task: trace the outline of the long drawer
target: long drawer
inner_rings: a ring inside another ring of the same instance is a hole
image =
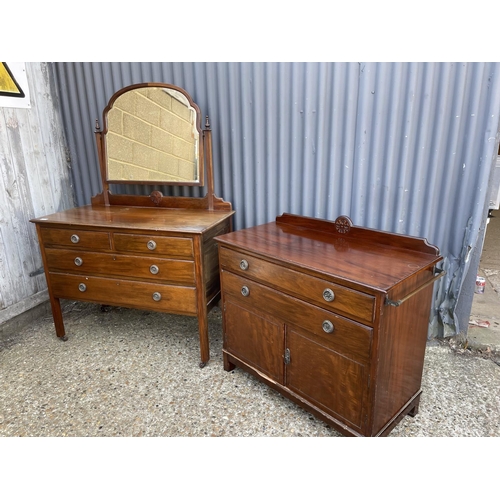
[[[373,329],[362,324],[337,315],[328,310],[313,305],[272,289],[266,286],[227,271],[222,270],[221,275],[223,293],[232,297],[247,308],[253,310],[260,310],[279,318],[290,325],[295,325],[313,335],[320,343],[361,362],[368,362],[370,353]]]
[[[375,297],[336,284],[329,281],[304,274],[241,252],[230,250],[221,246],[219,253],[221,267],[241,275],[269,285],[282,291],[322,307],[367,324],[372,324],[373,320]]]
[[[111,248],[110,237],[110,233],[103,231],[97,231],[74,229],[63,229],[42,227],[41,232],[44,245],[52,245],[69,247],[77,249],[100,250],[108,250]]]
[[[149,281],[165,281],[183,284],[194,285],[195,279],[194,262],[185,260],[165,259],[154,257],[133,256],[110,253],[100,253],[51,248],[46,248],[45,250],[49,271],[53,271],[119,277],[145,279]]]
[[[196,288],[192,287],[168,285],[163,284],[95,277],[55,273],[49,273],[53,293],[55,297],[66,299],[98,302],[103,304],[129,307],[180,314],[197,314],[196,295]]]

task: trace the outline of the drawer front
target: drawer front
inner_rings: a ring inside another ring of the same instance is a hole
[[[282,291],[322,307],[367,324],[372,324],[373,320],[375,297],[311,276],[260,259],[249,255],[221,247],[220,252],[220,264],[223,268],[267,284]]]
[[[103,276],[114,276],[128,278],[136,278],[151,281],[165,281],[176,283],[194,285],[195,281],[194,262],[181,260],[164,259],[152,257],[132,256],[108,253],[100,253],[50,248],[46,248],[45,252],[49,271],[54,271],[84,274],[95,274]]]
[[[360,323],[355,322],[337,315],[328,310],[318,307],[277,291],[253,281],[223,270],[221,273],[222,287],[223,294],[231,295],[235,299],[246,309],[257,311],[262,311],[282,320],[289,325],[294,325],[308,332],[315,341],[361,362],[369,362],[372,337],[372,329]]]
[[[197,310],[196,299],[196,289],[192,287],[177,286],[142,282],[54,273],[50,273],[50,280],[52,291],[55,297],[66,299],[88,301],[109,305],[138,308],[177,314],[196,314]]]
[[[43,227],[41,230],[44,246],[60,246],[93,250],[108,250],[111,248],[110,241],[110,236],[108,232],[100,231],[93,231],[74,229],[60,229]]]
[[[192,239],[179,237],[180,238],[151,235],[142,235],[119,233],[114,233],[113,237],[115,250],[120,252],[135,253],[144,253],[152,255],[162,255],[172,257],[176,257],[188,259],[192,259],[194,255]]]

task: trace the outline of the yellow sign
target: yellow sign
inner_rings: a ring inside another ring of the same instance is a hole
[[[31,104],[30,93],[26,68],[26,64],[22,62],[0,62],[0,108],[30,108]]]
[[[17,97],[21,98],[26,97],[22,89],[17,82],[9,67],[6,62],[0,62],[0,95],[10,97]]]

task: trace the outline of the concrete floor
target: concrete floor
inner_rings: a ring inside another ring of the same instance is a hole
[[[0,436],[149,437],[339,437],[339,433],[241,370],[225,372],[222,366],[222,312],[216,307],[209,315],[211,361],[203,370],[198,368],[199,356],[197,321],[193,318],[117,308],[111,308],[104,313],[97,305],[63,301],[65,325],[69,340],[63,343],[56,338],[51,313],[46,303],[32,312],[33,320],[23,326],[15,322],[0,335]],[[390,437],[500,437],[500,368],[498,359],[491,353],[499,344],[498,246],[497,233],[500,217],[491,219],[481,266],[488,279],[486,293],[475,297],[471,320],[490,321],[490,328],[470,327],[468,336],[473,348],[452,348],[448,343],[435,341],[427,345],[422,385],[423,391],[419,412],[415,418],[405,417],[392,432]]]
[[[222,319],[220,309],[216,308],[209,315],[211,361],[203,370],[198,367],[199,357],[197,321],[193,318],[117,308],[102,312],[97,305],[66,301],[64,305],[64,317],[69,340],[65,343],[56,338],[51,314],[47,311],[36,321],[3,341],[0,347],[0,436],[51,436],[210,437],[338,437],[339,433],[241,370],[225,372],[222,366]],[[391,437],[430,436],[468,437],[500,436],[500,365],[466,350],[460,354],[439,342],[427,346],[422,384],[423,393],[419,412],[415,418],[405,417],[391,433]]]

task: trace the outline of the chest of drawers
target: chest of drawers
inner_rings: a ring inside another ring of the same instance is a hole
[[[207,313],[218,302],[220,295],[217,249],[214,237],[230,231],[232,211],[216,211],[90,205],[31,220],[36,224],[52,308],[57,336],[66,340],[66,336],[59,299],[79,300],[115,306],[129,307],[176,314],[198,316],[201,366],[209,360]]]
[[[223,314],[223,347],[224,369],[229,371],[237,367],[247,371],[320,418],[345,435],[360,436],[387,435],[406,414],[417,414],[421,391],[421,381],[431,302],[432,284],[440,275],[435,275],[435,265],[442,259],[437,248],[420,239],[356,227],[347,217],[340,217],[334,222],[284,214],[271,223],[218,236]]]

